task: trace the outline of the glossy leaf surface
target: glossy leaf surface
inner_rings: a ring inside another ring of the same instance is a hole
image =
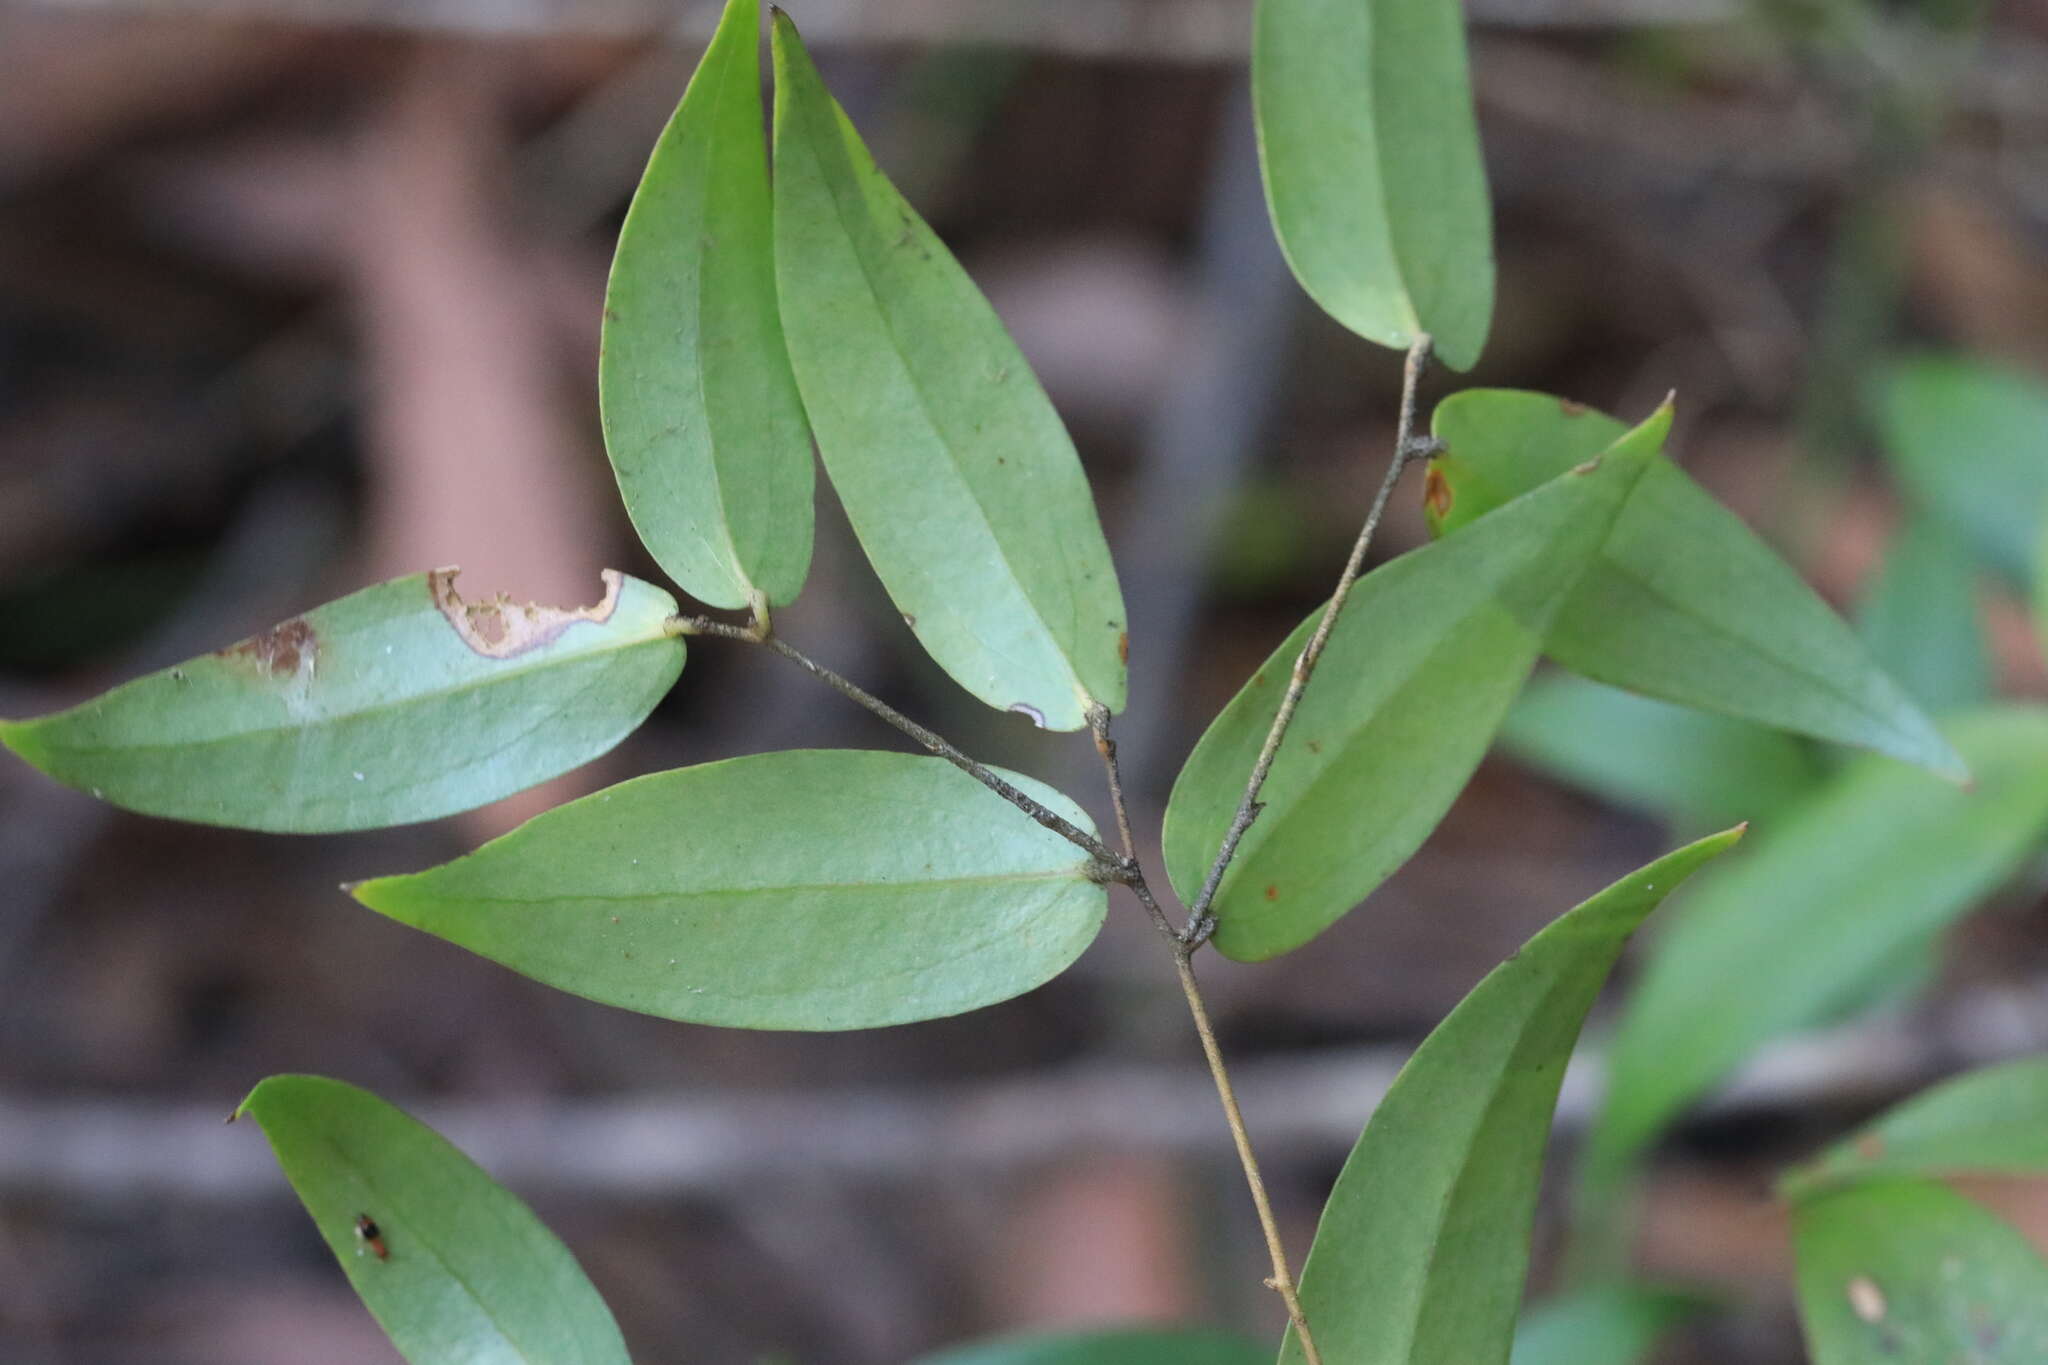
[[[1859,1186],[1803,1202],[1794,1209],[1794,1238],[1802,1325],[1814,1365],[1870,1365],[1892,1361],[1929,1365],[2035,1365],[2048,1356],[2048,1268],[2020,1232],[1979,1205],[1933,1182],[1902,1180]]]
[[[1237,1337],[1206,1329],[1133,1328],[1112,1330],[1019,1335],[962,1346],[919,1359],[915,1365],[1265,1365],[1268,1353]]]
[[[2048,388],[2012,372],[1958,358],[1927,356],[1898,363],[1881,376],[1872,392],[1885,453],[1916,502],[1950,522],[1968,536],[1988,563],[2019,584],[2032,583],[2043,524],[2048,520]]]
[[[1336,1182],[1301,1276],[1300,1298],[1326,1365],[1465,1365],[1507,1359],[1528,1262],[1531,1225],[1558,1089],[1585,1016],[1630,934],[1680,882],[1740,838],[1739,828],[1690,844],[1616,883],[1555,921],[1482,981],[1416,1051],[1382,1100]],[[1305,1359],[1291,1333],[1279,1359],[1293,1365]]]
[[[1551,629],[1544,653],[1583,676],[1647,696],[1892,755],[1956,777],[1964,776],[1954,754],[1919,708],[1875,663],[1853,633],[1773,551],[1670,461],[1660,458],[1644,476],[1593,568],[1581,578]],[[1495,505],[1589,458],[1611,443],[1617,422],[1546,395],[1504,390],[1471,390],[1440,403],[1432,427],[1448,451],[1432,464],[1428,495],[1436,521],[1454,527],[1482,517]]]
[[[1563,477],[1503,509],[1482,533],[1454,536],[1391,561],[1360,579],[1335,627],[1262,791],[1264,811],[1247,832],[1214,901],[1219,951],[1243,961],[1269,958],[1307,942],[1369,894],[1419,847],[1462,789],[1536,658],[1545,628],[1573,579],[1590,560],[1661,434],[1651,429],[1638,450],[1617,453],[1586,474]],[[1321,618],[1318,610],[1284,642],[1206,730],[1175,783],[1164,820],[1164,858],[1174,888],[1190,904],[1198,893],[1278,710],[1293,664]]]
[[[809,432],[787,355],[777,303],[760,66],[759,0],[729,0],[718,30],[652,155],[620,234],[606,298],[600,368],[600,394],[607,448],[633,525],[661,567],[693,596],[720,608],[747,608],[756,592],[777,605],[794,599],[805,580],[812,548],[814,471]]]
[[[1472,101],[1461,8],[1425,0],[1260,0],[1255,10],[1252,65],[1255,112],[1269,209],[1284,253],[1305,290],[1340,323],[1370,340],[1405,350],[1420,331],[1431,333],[1446,364],[1466,370],[1477,360],[1490,327],[1494,290],[1491,212]]]
[[[2031,1058],[1968,1072],[1900,1104],[1831,1148],[1787,1181],[1787,1189],[1805,1193],[1816,1188],[1899,1175],[1956,1175],[1970,1173],[2009,1175],[2048,1174],[2048,1060]]]
[[[1548,1301],[1528,1313],[1517,1330],[1510,1365],[1640,1365],[1666,1334],[1707,1307],[1698,1295],[1639,1284],[1616,1283],[1593,1288]]]
[[[606,595],[598,605],[573,611],[461,600],[450,569],[369,587],[213,654],[135,680],[68,711],[33,721],[0,723],[0,741],[56,779],[131,810],[198,822],[284,832],[356,830],[420,821],[483,805],[588,762],[636,728],[675,681],[684,662],[684,645],[663,630],[676,602],[659,588],[606,570]]]
[[[862,751],[790,751],[723,761],[639,778],[549,811],[465,858],[415,875],[381,878],[351,888],[366,905],[565,991],[619,1007],[678,1020],[759,1029],[837,1030],[895,1024],[956,1014],[1021,994],[1060,973],[1093,940],[1106,911],[1106,889],[1090,878],[1087,856],[942,759]],[[1049,787],[1006,773],[1019,788],[1086,829],[1087,817]]]
[[[1733,1070],[1755,1047],[1776,1036],[1831,1018],[1916,945],[1947,926],[2010,876],[2048,830],[2048,712],[2007,708],[1958,718],[1949,733],[1978,776],[1969,792],[1927,774],[1874,758],[1851,765],[1775,826],[1760,831],[1750,851],[1697,887],[1658,942],[1630,1001],[1610,1053],[1609,1095],[1589,1153],[1588,1169],[1597,1175],[1614,1169],[1653,1139],[1676,1114]]]
[[[796,375],[825,463],[862,546],[897,607],[930,655],[967,690],[997,708],[1016,710],[1055,730],[1080,729],[1091,699],[1117,711],[1125,701],[1124,608],[1089,488],[1069,436],[1028,366],[981,293],[928,226],[889,183],[826,88],[786,16],[775,18],[775,236],[782,314]]]
[[[1720,827],[1746,820],[1765,821],[1816,785],[1822,773],[1804,745],[1779,731],[1646,698],[1561,672],[1537,677],[1507,716],[1501,732],[1501,747],[1521,760],[1611,802],[1693,828]]]
[[[1957,535],[1938,519],[1923,515],[1912,519],[1888,548],[1881,569],[1857,608],[1855,625],[1876,660],[1922,704],[1938,714],[1983,704],[1993,695],[1992,663],[1979,616],[1975,562]]]
[[[284,1074],[264,1080],[237,1110],[260,1124],[290,1182],[360,1297],[406,1359],[416,1365],[627,1365],[627,1351],[610,1313],[568,1250],[522,1202],[436,1133],[365,1090],[322,1077]],[[358,1231],[363,1217],[376,1229],[374,1240]]]

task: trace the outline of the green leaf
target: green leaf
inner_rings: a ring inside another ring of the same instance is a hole
[[[1555,618],[1545,654],[1583,676],[1647,696],[1879,752],[1958,778],[1967,774],[1927,717],[1876,664],[1852,632],[1774,552],[1668,459],[1659,458],[1641,480],[1600,555]],[[1436,411],[1432,430],[1448,452],[1433,463],[1428,489],[1437,521],[1460,526],[1608,447],[1618,424],[1544,394],[1475,389],[1448,398]]]
[[[1641,697],[1567,674],[1557,673],[1536,678],[1507,717],[1500,735],[1502,747],[1517,758],[1617,805],[1637,809],[1692,829],[1716,827],[1743,820],[1766,820],[1799,798],[1820,780],[1820,771],[1804,745],[1778,731]]]
[[[1696,1294],[1638,1284],[1618,1283],[1603,1285],[1549,1301],[1528,1313],[1517,1330],[1510,1365],[1639,1365],[1667,1333],[1709,1306]]]
[[[1968,1199],[1930,1181],[1899,1181],[1854,1187],[1799,1204],[1793,1217],[1798,1292],[1805,1336],[1814,1365],[2037,1365],[2048,1353],[2048,1266],[2015,1228]]]
[[[1944,523],[1924,515],[1915,517],[1888,549],[1882,568],[1857,609],[1857,628],[1875,659],[1922,704],[1937,712],[1948,712],[1982,704],[1993,695],[1992,662],[1979,618],[1975,567],[1964,546]]]
[[[364,1090],[316,1075],[279,1075],[261,1082],[235,1113],[258,1121],[288,1179],[362,1300],[407,1360],[420,1365],[622,1365],[629,1359],[615,1321],[569,1251],[522,1202],[432,1130]],[[374,1240],[358,1231],[366,1217],[376,1231]]]
[[[1490,327],[1494,289],[1491,212],[1470,87],[1461,8],[1427,0],[1260,0],[1255,11],[1252,64],[1255,111],[1268,204],[1280,244],[1302,287],[1341,324],[1377,343],[1406,349],[1419,331],[1431,333],[1446,364],[1463,371],[1477,361]]]
[[[1326,1365],[1461,1365],[1507,1358],[1527,1266],[1531,1225],[1558,1089],[1584,1018],[1630,934],[1682,880],[1741,838],[1739,828],[1685,846],[1611,886],[1554,922],[1480,983],[1410,1058],[1372,1117],[1333,1188],[1301,1277],[1300,1298]],[[1304,1359],[1291,1333],[1279,1357],[1287,1365]]]
[[[920,1358],[915,1365],[1260,1365],[1266,1354],[1238,1337],[1206,1329],[1129,1328],[1100,1331],[1019,1335],[958,1347]]]
[[[2030,1058],[1974,1071],[1946,1082],[1894,1108],[1821,1154],[1812,1164],[1792,1174],[1783,1185],[1787,1192],[1802,1198],[1820,1188],[1891,1176],[1981,1173],[2005,1175],[2048,1174],[2048,1059]]]
[[[551,810],[466,857],[424,872],[369,881],[349,888],[363,904],[563,990],[611,1005],[677,1020],[758,1029],[840,1030],[894,1024],[957,1014],[1022,994],[1064,970],[1094,938],[1106,913],[1106,888],[1090,877],[1089,857],[942,759],[860,751],[790,751],[728,760],[639,778]],[[1005,774],[1016,786],[1085,829],[1088,817],[1057,793],[1027,778]]]
[[[2048,711],[2011,708],[1957,718],[1949,733],[1978,776],[1968,792],[1916,770],[1868,758],[1850,766],[1756,840],[1752,852],[1702,884],[1655,946],[1610,1051],[1609,1093],[1585,1164],[1595,1185],[1623,1166],[1679,1112],[1769,1039],[1826,1020],[1897,964],[1900,954],[1952,922],[2013,874],[2048,826]]]
[[[1964,359],[1929,355],[1903,361],[1885,370],[1871,393],[1885,452],[1901,482],[1920,506],[1939,515],[1967,534],[1990,565],[2020,584],[2032,583],[2044,520],[2048,520],[2048,388],[2018,374]]]
[[[1395,559],[1360,578],[1329,640],[1260,795],[1265,811],[1249,828],[1215,898],[1216,947],[1232,958],[1260,961],[1312,939],[1371,892],[1419,847],[1461,790],[1534,662],[1548,618],[1594,551],[1660,436],[1665,414],[1645,425],[1638,449],[1620,451],[1586,474],[1563,477],[1515,502],[1481,533],[1455,536]],[[1210,725],[1175,781],[1165,818],[1162,846],[1171,881],[1183,900],[1193,903],[1232,819],[1281,701],[1294,662],[1321,618],[1319,609],[1288,638]]]
[[[283,832],[358,830],[431,819],[484,804],[546,780],[606,752],[640,724],[675,681],[684,663],[684,645],[664,629],[677,604],[658,588],[607,569],[605,596],[597,606],[573,610],[462,600],[447,569],[384,582],[313,610],[226,649],[141,678],[62,713],[31,721],[0,723],[0,741],[55,779],[131,810],[197,822]]]
[[[814,474],[808,428],[786,351],[777,303],[760,69],[758,0],[729,0],[719,27],[653,154],[621,230],[606,297],[600,367],[600,395],[606,444],[628,512],[657,563],[688,592],[714,607],[735,608],[794,599],[806,576],[812,548]]]
[[[1118,711],[1125,698],[1124,607],[1086,479],[1069,437],[1029,367],[980,292],[938,238],[885,178],[817,73],[790,20],[778,13],[773,27],[776,80],[774,198],[777,276],[791,360],[827,469],[875,571],[925,649],[961,686],[995,707],[1017,711],[1054,730],[1080,729],[1092,700]]]

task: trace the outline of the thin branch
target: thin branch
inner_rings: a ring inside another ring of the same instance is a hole
[[[1178,944],[1180,935],[1147,884],[1137,852],[1123,787],[1116,743],[1110,733],[1110,712],[1100,703],[1091,703],[1087,713],[1095,744],[1103,761],[1116,821],[1125,857],[1125,882],[1145,909],[1157,928],[1170,940]]]
[[[1190,949],[1200,946],[1215,929],[1211,908],[1221,882],[1245,834],[1262,809],[1258,797],[1336,621],[1358,577],[1398,478],[1412,460],[1426,457],[1438,448],[1434,441],[1414,436],[1420,380],[1432,355],[1433,339],[1427,333],[1419,334],[1407,353],[1395,451],[1336,588],[1314,633],[1295,663],[1288,687],[1249,779],[1245,792],[1190,912],[1182,937]]]
[[[1321,1359],[1301,1304],[1264,1180],[1190,960],[1195,944],[1177,943],[1174,955],[1176,968],[1252,1197],[1274,1271],[1266,1283],[1281,1297],[1307,1365],[1321,1365]]]
[[[1136,873],[1133,860],[1110,849],[1105,843],[1028,795],[933,732],[905,716],[849,680],[813,660],[768,631],[765,613],[749,626],[738,626],[705,617],[672,617],[671,633],[683,635],[709,635],[761,645],[797,664],[837,692],[865,708],[936,755],[953,764],[1048,829],[1090,854],[1108,879],[1128,882]]]

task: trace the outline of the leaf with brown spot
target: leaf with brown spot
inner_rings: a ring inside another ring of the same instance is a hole
[[[1891,1109],[1786,1178],[1781,1187],[1795,1197],[1827,1187],[1903,1175],[1955,1176],[1969,1174],[2016,1176],[2048,1175],[2048,1060],[2036,1057],[1975,1070],[1949,1080]]]
[[[0,741],[54,778],[131,810],[206,823],[295,833],[361,829],[425,820],[476,807],[551,778],[608,750],[638,725],[675,680],[684,662],[684,643],[666,632],[675,601],[658,588],[607,570],[602,601],[579,609],[464,602],[453,592],[454,569],[390,580],[309,612],[233,646],[131,682],[67,711],[32,721],[0,722]]]

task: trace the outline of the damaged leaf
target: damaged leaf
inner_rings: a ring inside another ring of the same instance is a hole
[[[1081,728],[1091,700],[1118,711],[1125,699],[1124,608],[1090,491],[1070,438],[1026,362],[979,290],[938,238],[887,180],[822,82],[789,19],[776,15],[773,40],[776,78],[774,203],[777,277],[791,360],[829,474],[876,574],[924,647],[955,680],[981,700],[1058,731]]]
[[[1024,993],[1063,971],[1095,937],[1106,911],[1106,889],[1092,877],[1088,856],[940,758],[877,752],[789,750],[641,777],[549,811],[465,858],[418,874],[377,879],[350,888],[363,904],[560,989],[618,1007],[683,1021],[762,1029],[835,1030],[881,1026],[957,1014]],[[1087,817],[1059,794],[1027,778],[1006,774],[1007,779],[1084,829]]]
[[[1332,1190],[1300,1279],[1300,1301],[1328,1362],[1423,1365],[1503,1360],[1508,1354],[1528,1262],[1531,1225],[1558,1091],[1583,1020],[1630,935],[1679,883],[1741,838],[1739,827],[1690,844],[1622,879],[1555,921],[1480,983],[1412,1055],[1372,1116]],[[1304,1357],[1291,1333],[1280,1355],[1281,1365],[1298,1365]]]
[[[1805,1339],[1814,1365],[1867,1365],[1875,1361],[1924,1362],[1933,1365],[2035,1365],[2048,1356],[2048,1267],[2020,1231],[1971,1200],[1931,1181],[1893,1180],[1827,1193],[1797,1205],[1792,1218],[1798,1294]]]
[[[760,80],[758,0],[729,0],[717,32],[654,151],[621,230],[606,297],[600,369],[600,395],[606,444],[628,512],[657,563],[692,596],[719,608],[747,608],[757,594],[777,605],[794,600],[805,579],[812,549],[814,474],[809,431],[788,360],[776,298],[770,196]]]
[[[1298,280],[1314,300],[1344,326],[1377,343],[1405,350],[1420,332],[1431,333],[1444,363],[1462,371],[1475,364],[1489,331],[1495,290],[1490,206],[1471,93],[1461,8],[1431,0],[1260,0],[1255,10],[1252,61],[1253,92],[1264,181],[1275,233]]]
[[[527,1206],[437,1133],[367,1091],[320,1076],[279,1074],[261,1082],[234,1114],[254,1117],[270,1142],[281,1167],[359,1296],[403,1356],[416,1365],[557,1365],[628,1365],[626,1348],[612,1315],[571,1254]]]
[[[1959,760],[1924,713],[1877,665],[1857,637],[1771,549],[1669,460],[1660,456],[1648,469],[1595,563],[1557,614],[1543,649],[1550,658],[1585,677],[1646,696],[1890,755],[1957,779],[1966,776]],[[1609,447],[1621,427],[1612,419],[1547,395],[1507,390],[1470,390],[1446,399],[1436,410],[1432,431],[1447,449],[1433,464],[1448,491],[1451,513],[1439,521],[1447,532],[1469,524],[1494,507]]]
[[[2048,711],[2002,707],[1959,717],[1949,733],[1977,777],[1968,791],[1925,773],[1870,757],[1851,765],[1757,837],[1750,853],[1702,883],[1657,942],[1610,1048],[1608,1096],[1591,1138],[1585,1165],[1589,1191],[1596,1199],[1670,1120],[1769,1039],[1828,1019],[1897,967],[1900,954],[1939,932],[2011,876],[2048,833]]]
[[[1506,709],[1529,675],[1551,617],[1594,553],[1661,438],[1669,413],[1661,413],[1596,466],[1556,479],[1503,509],[1486,534],[1449,538],[1393,560],[1361,578],[1333,630],[1260,795],[1265,810],[1249,828],[1213,902],[1218,950],[1241,961],[1270,958],[1307,942],[1363,899],[1415,851],[1445,813],[1483,755]],[[1280,705],[1295,660],[1320,621],[1319,609],[1282,644],[1208,728],[1176,780],[1165,817],[1163,855],[1175,891],[1190,904],[1199,892]]]
[[[135,680],[70,710],[32,721],[0,723],[0,741],[52,777],[127,809],[202,823],[300,833],[364,829],[425,820],[483,805],[567,771],[607,751],[640,724],[681,672],[685,646],[664,631],[676,603],[658,588],[607,569],[599,604],[571,611],[460,597],[453,569],[395,579],[360,591],[222,650]]]

